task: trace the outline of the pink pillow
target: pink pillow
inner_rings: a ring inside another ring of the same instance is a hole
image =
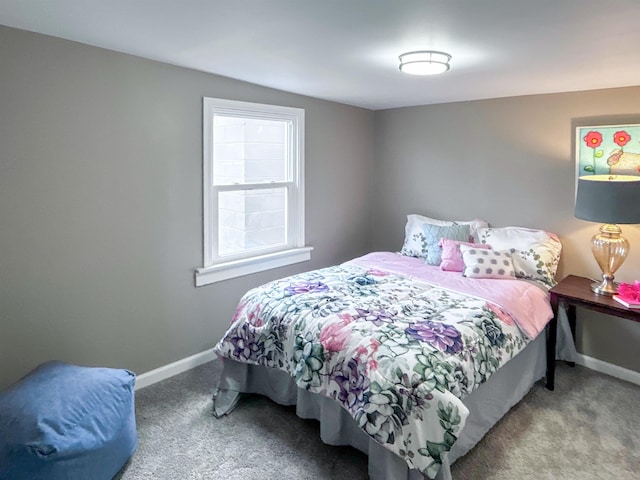
[[[449,271],[462,272],[465,267],[462,255],[460,249],[460,245],[463,245],[480,249],[489,249],[492,247],[487,244],[479,244],[459,241],[442,238],[440,241],[440,245],[442,249],[440,268],[445,271]]]

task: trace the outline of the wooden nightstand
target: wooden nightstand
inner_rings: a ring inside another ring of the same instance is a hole
[[[625,319],[640,322],[640,309],[629,309],[614,300],[611,296],[599,295],[591,291],[592,279],[571,275],[565,278],[550,290],[550,301],[554,316],[549,325],[547,341],[547,369],[546,388],[554,390],[555,374],[555,355],[557,336],[557,315],[559,306],[567,309],[567,314],[572,334],[575,342],[576,316],[576,307],[578,306]]]

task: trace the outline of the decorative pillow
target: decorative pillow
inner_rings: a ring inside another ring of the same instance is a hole
[[[462,272],[464,269],[464,264],[461,251],[460,250],[460,245],[472,247],[479,249],[491,249],[489,245],[477,243],[463,242],[444,238],[439,242],[442,248],[440,268],[445,271],[449,271]]]
[[[462,254],[464,265],[463,276],[471,278],[485,278],[504,279],[515,278],[514,268],[510,252],[503,252],[487,249],[482,249],[464,245],[460,245],[460,250]]]
[[[463,241],[468,239],[470,235],[470,229],[469,225],[459,225],[441,226],[425,223],[423,227],[427,254],[426,257],[426,263],[430,265],[439,265],[441,261],[441,253],[440,240],[444,239],[457,240]]]
[[[407,222],[405,228],[405,237],[403,246],[400,254],[408,256],[425,258],[427,254],[426,250],[423,251],[424,239],[425,241],[423,225],[426,223],[439,226],[462,225],[469,225],[471,238],[463,240],[477,242],[477,231],[481,228],[487,228],[488,224],[486,221],[479,219],[468,221],[454,221],[440,220],[415,214],[411,214],[407,216]]]
[[[520,278],[540,281],[550,287],[556,285],[555,277],[560,257],[562,246],[557,236],[546,231],[521,227],[511,226],[499,228],[481,228],[477,231],[481,242],[488,244],[495,250],[511,250],[516,276]]]

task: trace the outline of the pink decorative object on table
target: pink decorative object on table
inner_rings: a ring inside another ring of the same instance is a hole
[[[613,295],[613,299],[628,308],[640,309],[640,281],[636,281],[632,284],[626,283],[620,283],[617,288],[617,294]]]
[[[620,298],[630,303],[640,303],[640,281],[636,280],[633,284],[627,283],[620,283],[617,290],[617,293]]]

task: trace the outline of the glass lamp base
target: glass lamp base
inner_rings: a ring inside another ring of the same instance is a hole
[[[604,295],[613,295],[617,293],[617,284],[614,283],[614,274],[624,262],[630,249],[630,244],[625,238],[621,236],[621,230],[616,224],[605,224],[600,227],[599,233],[592,237],[592,252],[602,272],[602,281],[593,283],[590,289],[597,294]]]

